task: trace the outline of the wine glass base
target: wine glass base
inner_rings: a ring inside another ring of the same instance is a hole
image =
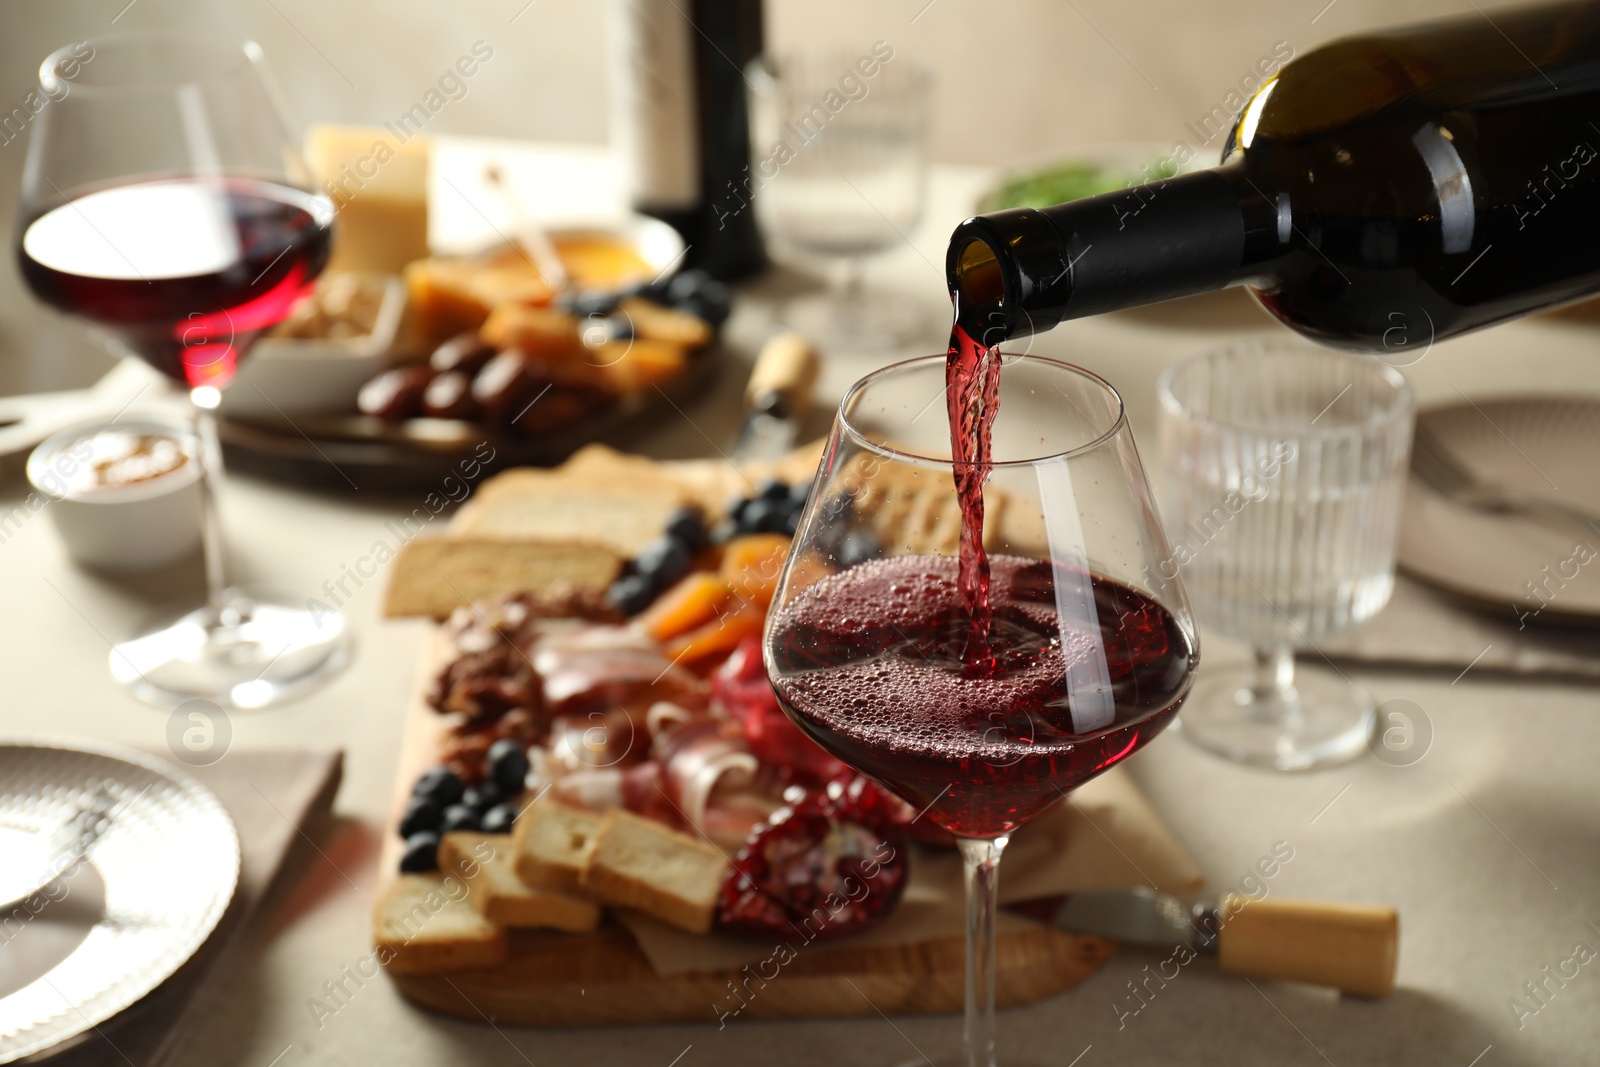
[[[1292,699],[1257,698],[1251,688],[1254,674],[1243,668],[1199,679],[1178,716],[1177,731],[1199,747],[1233,761],[1285,771],[1303,771],[1335,765],[1356,758],[1368,749],[1375,722],[1374,702],[1362,688],[1323,671],[1296,669]]]
[[[161,707],[175,707],[191,700],[205,700],[221,708],[257,709],[297,699],[326,683],[350,662],[353,637],[341,614],[331,611],[315,611],[238,591],[222,610],[208,605],[117,644],[109,654],[113,677],[140,700]]]
[[[878,352],[895,349],[920,336],[927,324],[916,298],[903,294],[869,289],[857,299],[845,299],[833,293],[801,295],[786,302],[782,315],[785,325],[804,336],[824,352]]]

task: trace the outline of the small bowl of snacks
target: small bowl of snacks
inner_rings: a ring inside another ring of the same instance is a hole
[[[197,444],[193,433],[179,421],[145,418],[107,423],[88,424],[64,430],[41,443],[28,458],[27,475],[35,490],[26,505],[47,506],[70,556],[82,566],[110,572],[141,572],[172,564],[198,551],[201,538],[201,491]]]
[[[361,385],[387,366],[396,344],[407,301],[405,284],[399,276],[350,273],[324,275],[311,295],[296,306],[287,318],[255,343],[223,397],[224,413],[243,416],[348,412]]]

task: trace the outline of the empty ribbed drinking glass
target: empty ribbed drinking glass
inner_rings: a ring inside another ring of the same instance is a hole
[[[1160,451],[1165,483],[1163,515],[1174,550],[1162,569],[1182,576],[1199,622],[1254,646],[1254,667],[1203,674],[1181,716],[1181,731],[1201,746],[1236,760],[1293,771],[1357,756],[1371,735],[1374,711],[1370,696],[1337,672],[1296,668],[1294,653],[1369,618],[1386,605],[1393,588],[1397,532],[1412,429],[1413,397],[1401,374],[1376,359],[1305,346],[1256,344],[1196,357],[1170,368],[1158,381],[1161,416]]]

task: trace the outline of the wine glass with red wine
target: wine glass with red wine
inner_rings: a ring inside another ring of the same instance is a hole
[[[765,654],[769,677],[788,716],[823,748],[884,786],[959,839],[968,887],[966,1064],[994,1064],[994,932],[998,862],[1012,832],[1062,800],[1074,788],[1132,755],[1170,723],[1189,690],[1197,662],[1196,630],[1182,588],[1157,565],[1169,552],[1118,396],[1106,382],[1080,368],[1043,358],[1004,356],[969,345],[964,353],[914,359],[881,370],[857,382],[842,403],[766,625]]]
[[[222,393],[254,340],[308,293],[329,256],[334,211],[329,199],[315,190],[256,46],[192,32],[132,32],[68,45],[45,59],[39,73],[46,104],[33,122],[21,197],[17,252],[23,278],[39,299],[92,327],[116,354],[135,353],[188,393],[197,425],[208,595],[206,604],[115,647],[110,658],[114,676],[140,698],[165,706],[202,698],[227,707],[260,707],[299,695],[335,673],[349,659],[349,634],[339,615],[275,602],[229,583],[215,504],[215,480],[222,474],[214,415]]]

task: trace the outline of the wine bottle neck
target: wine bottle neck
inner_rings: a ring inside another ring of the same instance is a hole
[[[974,338],[990,343],[1049,329],[1060,321],[1219,289],[1261,274],[1279,247],[1271,202],[1246,180],[1236,165],[1191,173],[1043,209],[1014,209],[968,218],[952,234],[947,260],[947,278],[957,301],[957,318]]]

